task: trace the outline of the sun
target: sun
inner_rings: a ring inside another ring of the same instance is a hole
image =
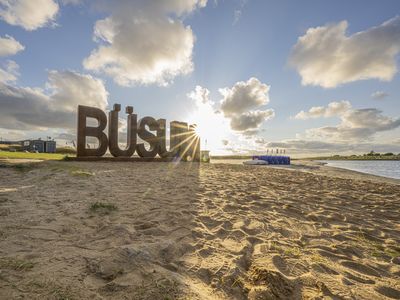
[[[222,147],[222,142],[227,136],[229,132],[229,128],[227,122],[220,113],[215,113],[213,108],[210,105],[204,104],[197,107],[196,111],[191,114],[188,118],[191,124],[196,124],[195,130],[195,134],[200,137],[200,141],[201,149],[205,150],[209,150],[212,152],[218,151],[218,149]]]

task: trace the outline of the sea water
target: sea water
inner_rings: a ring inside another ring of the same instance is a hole
[[[381,176],[392,178],[400,179],[400,160],[326,160],[324,161],[320,161],[325,163],[329,166],[347,169],[364,173]]]

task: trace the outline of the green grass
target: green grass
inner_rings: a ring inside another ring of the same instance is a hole
[[[90,205],[89,210],[92,212],[103,214],[109,214],[113,211],[115,211],[118,209],[116,205],[108,203],[100,202],[95,202]]]
[[[0,168],[11,168],[17,171],[22,172],[27,172],[37,167],[37,163],[16,163],[18,164],[10,163],[0,163]]]
[[[44,299],[66,300],[81,299],[80,297],[76,297],[75,293],[72,290],[70,286],[63,286],[58,283],[54,281],[48,280],[44,281],[40,281],[36,279],[31,280],[26,286],[29,292],[41,295]]]
[[[95,174],[88,171],[80,170],[73,170],[75,171],[71,171],[71,175],[73,176],[80,177],[90,177],[94,175]]]
[[[365,248],[368,254],[376,258],[382,258],[386,256],[392,258],[399,256],[400,256],[400,251],[390,248],[386,247],[380,242],[373,241],[366,238],[362,232],[361,232],[356,236],[356,240],[357,241],[353,242],[354,246],[361,247]]]
[[[300,248],[298,247],[289,247],[284,250],[284,254],[287,256],[298,257],[302,255],[302,252]]]
[[[34,267],[34,263],[33,262],[15,258],[1,258],[0,261],[0,269],[10,269],[18,271],[26,271],[30,270]]]
[[[54,153],[56,154],[50,153],[34,153],[18,152],[0,151],[0,160],[1,158],[10,159],[28,159],[49,160],[63,160],[65,156],[65,154],[60,154]]]

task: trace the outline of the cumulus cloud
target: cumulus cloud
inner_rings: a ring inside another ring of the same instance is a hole
[[[91,76],[69,71],[60,72],[56,71],[50,71],[46,89],[11,86],[0,82],[0,128],[30,130],[40,130],[48,128],[75,128],[76,124],[76,110],[78,104],[94,106],[105,109],[107,105],[107,100],[108,94],[101,80],[96,79]]]
[[[18,141],[24,139],[26,136],[26,132],[18,130],[5,130],[0,128],[0,138],[3,139],[3,138],[9,141]]]
[[[269,104],[269,94],[270,86],[262,83],[256,78],[252,77],[246,82],[242,81],[238,82],[231,88],[225,88],[218,90],[224,97],[221,103],[221,109],[225,116],[230,116],[248,111],[250,109],[264,105]]]
[[[323,141],[313,140],[305,140],[300,139],[296,140],[286,140],[277,142],[258,141],[263,145],[270,148],[280,148],[301,150],[306,152],[315,151],[330,151],[334,150],[339,151],[348,150],[352,149],[352,146],[346,143],[332,143]]]
[[[344,142],[336,141],[324,141],[313,139],[307,139],[301,138],[272,141],[262,137],[253,137],[250,139],[245,136],[243,140],[237,141],[230,141],[229,144],[224,149],[232,154],[251,155],[265,155],[267,152],[272,154],[272,149],[275,154],[277,149],[281,150],[285,149],[285,154],[295,157],[329,156],[333,154],[341,154],[345,155],[366,153],[372,150],[383,153],[389,152],[400,153],[400,143],[397,141],[392,141],[388,142],[384,141],[379,142],[373,141]]]
[[[381,111],[375,108],[353,109],[348,101],[344,101],[340,102],[332,102],[326,107],[313,107],[307,112],[303,111],[296,115],[296,119],[304,119],[320,117],[338,116],[342,121],[336,126],[328,126],[317,128],[313,128],[306,131],[306,136],[313,138],[326,139],[332,141],[358,141],[370,139],[376,133],[394,129],[400,126],[400,118],[394,118],[383,115]]]
[[[258,110],[254,111],[250,111],[239,115],[233,115],[231,118],[231,128],[236,131],[245,131],[249,129],[256,128],[257,128],[266,120],[270,119],[274,116],[274,112],[271,108],[267,110],[263,111]]]
[[[58,12],[59,8],[58,4],[53,0],[34,0],[36,1],[28,0],[0,0],[0,18],[6,22],[11,25],[16,25],[22,27],[26,30],[31,31],[45,26],[53,22]]]
[[[14,55],[19,52],[25,49],[26,48],[22,45],[11,36],[7,35],[4,36],[6,37],[0,37],[0,56],[7,56]]]
[[[68,131],[66,132],[62,132],[58,134],[54,137],[56,140],[73,141],[77,140],[76,139],[76,133],[71,132],[73,131]]]
[[[391,151],[395,153],[400,152],[400,146],[393,143],[381,143],[359,142],[352,143],[342,142],[330,142],[315,140],[296,139],[290,140],[285,140],[277,142],[269,142],[259,138],[256,142],[257,142],[261,145],[260,149],[271,148],[282,148],[286,149],[286,153],[311,156],[309,155],[325,154],[330,155],[333,153],[365,153],[373,150],[379,152],[386,152]]]
[[[210,99],[210,92],[208,89],[201,86],[197,85],[194,90],[188,93],[187,96],[192,99],[195,100],[197,106],[201,105],[202,104],[208,104],[212,105],[214,104]]]
[[[263,122],[274,117],[274,111],[271,109],[263,110],[255,109],[270,103],[269,94],[270,86],[261,82],[256,78],[252,77],[246,82],[242,81],[235,83],[232,88],[227,88],[219,89],[219,91],[223,97],[220,103],[220,108],[226,118],[230,119],[231,129],[242,133],[246,135],[252,135],[256,133]]]
[[[378,100],[382,100],[387,97],[389,96],[389,94],[383,91],[377,91],[373,93],[372,92],[371,97],[374,99]]]
[[[233,25],[235,25],[240,19],[242,15],[243,10],[246,5],[248,2],[248,0],[242,0],[239,2],[239,6],[234,11],[234,18]]]
[[[307,131],[307,135],[310,136],[324,138],[331,140],[346,141],[366,140],[371,138],[375,133],[394,129],[400,126],[400,118],[393,118],[386,116],[384,116],[380,110],[373,108],[363,109],[351,110],[342,117],[342,122],[336,126],[329,126],[311,129]]]
[[[327,107],[319,106],[310,108],[309,112],[301,111],[293,118],[304,120],[312,118],[328,117],[339,116],[344,113],[348,111],[351,107],[351,103],[348,101],[341,101],[339,102],[333,102],[329,103]]]
[[[302,78],[302,85],[317,85],[327,88],[332,88],[342,84],[359,80],[370,79],[377,79],[388,81],[392,79],[397,72],[396,57],[400,51],[400,15],[389,20],[378,26],[347,36],[346,32],[348,25],[347,21],[308,29],[305,35],[301,36],[293,48],[289,60],[289,64],[296,69]]]
[[[0,83],[12,83],[16,81],[19,75],[19,68],[18,64],[11,60],[8,60],[4,67],[0,67]]]
[[[100,45],[83,62],[84,67],[89,70],[103,73],[113,78],[119,85],[128,86],[139,84],[153,84],[166,85],[176,76],[189,73],[193,70],[192,54],[195,37],[190,27],[183,24],[182,17],[198,8],[206,5],[206,1],[191,0],[187,1],[174,0],[168,1],[135,1],[121,0],[103,7],[107,10],[111,10],[111,15],[106,18],[96,22],[94,30],[94,38]]]

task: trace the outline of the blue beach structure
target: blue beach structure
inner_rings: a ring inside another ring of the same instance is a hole
[[[262,155],[260,156],[253,156],[252,159],[255,160],[263,160],[267,162],[272,165],[290,165],[290,157],[288,156],[274,156],[268,155],[262,156]]]

